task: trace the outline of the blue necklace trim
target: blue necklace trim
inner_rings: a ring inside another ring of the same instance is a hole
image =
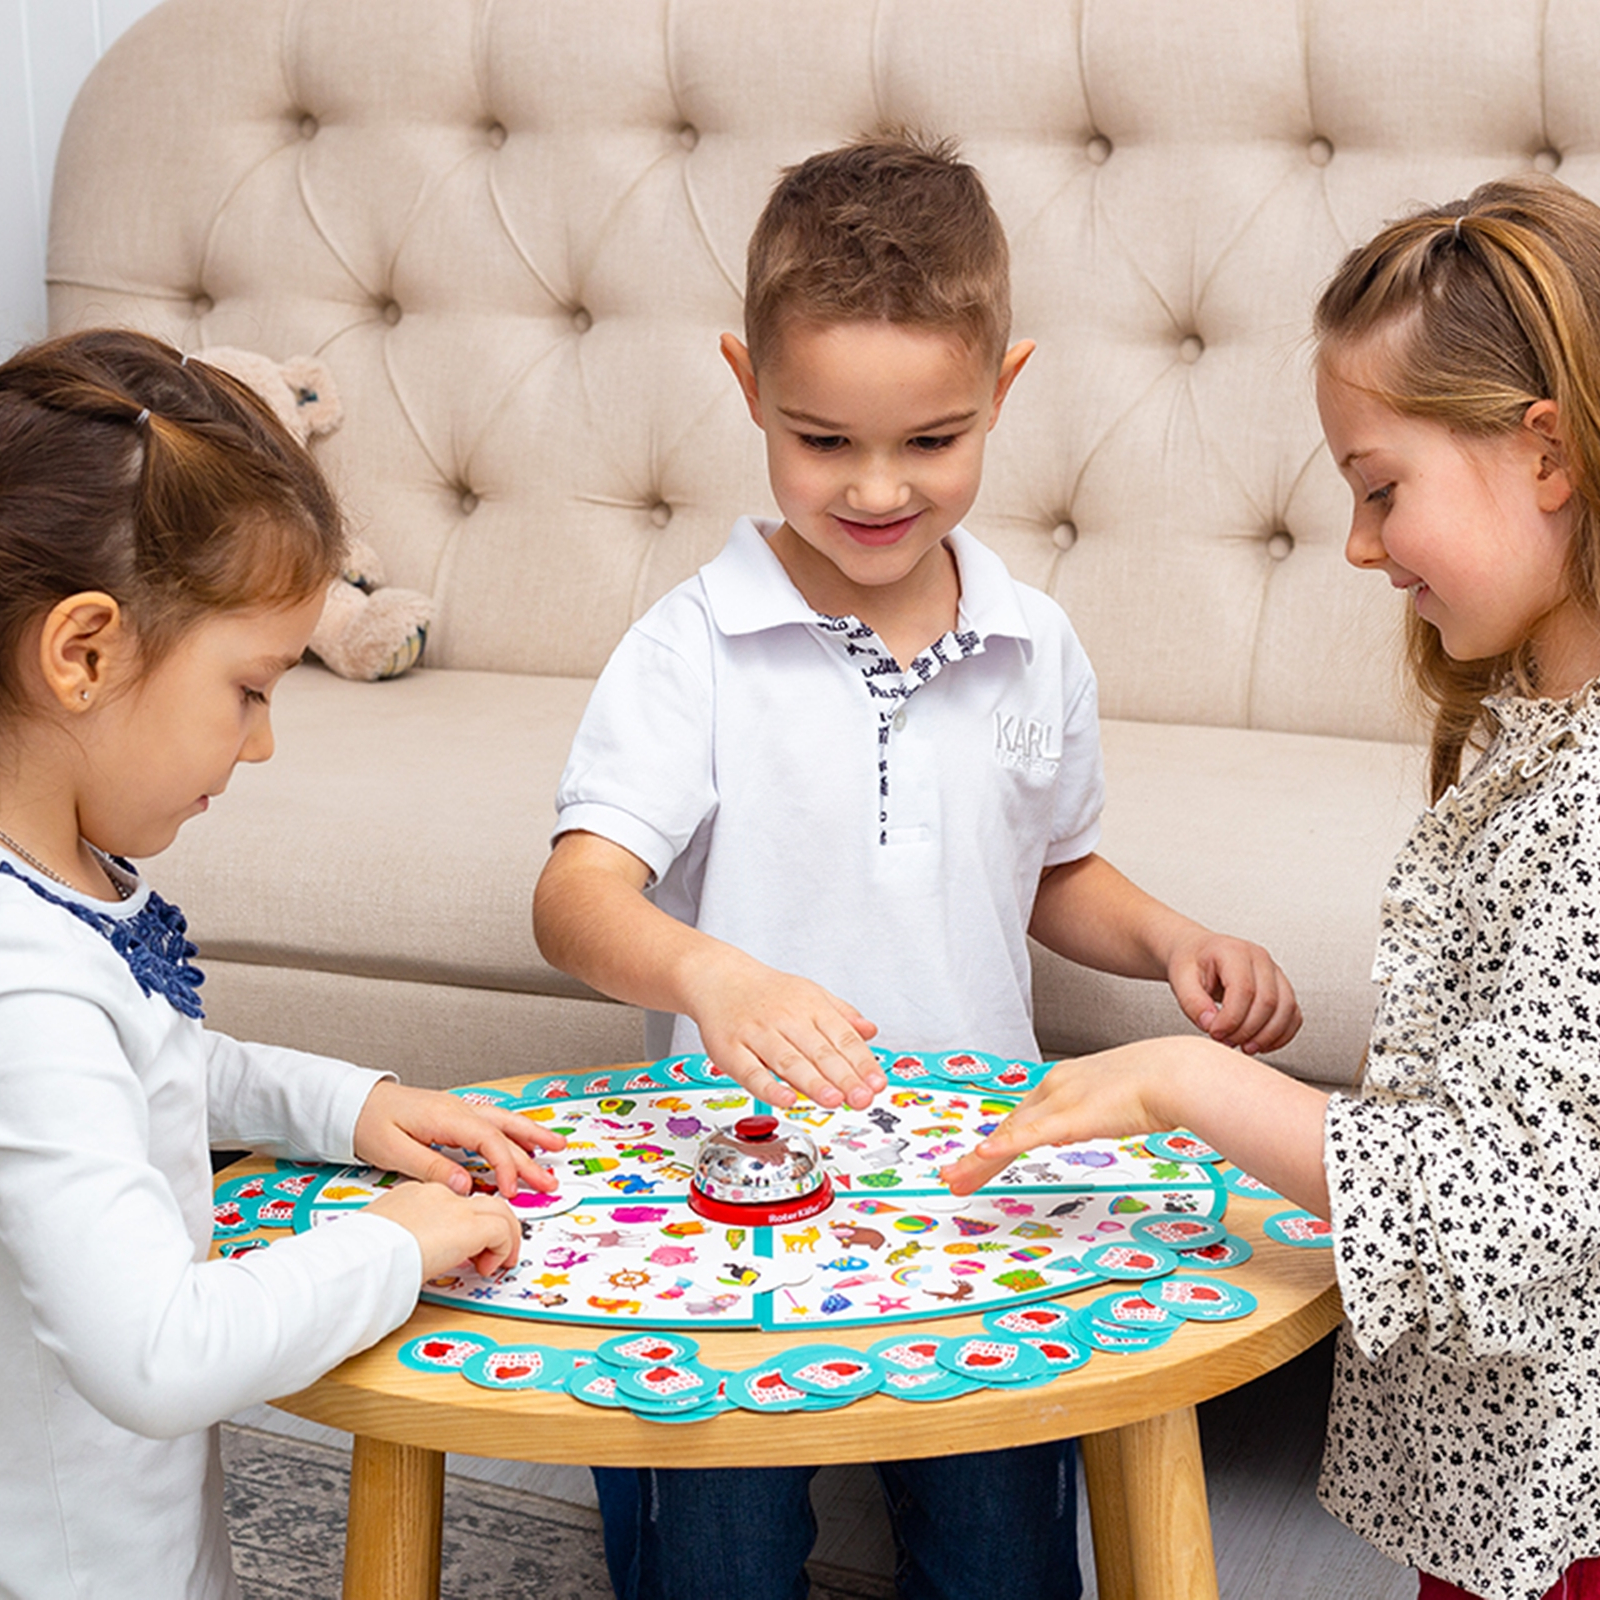
[[[187,922],[181,910],[151,891],[145,905],[130,916],[115,919],[80,903],[61,898],[0,859],[0,872],[17,880],[42,899],[65,910],[106,938],[127,965],[145,996],[160,995],[183,1015],[199,1020],[205,1016],[196,991],[204,981],[204,974],[192,961],[198,947],[187,938]],[[131,873],[133,869],[125,863],[111,858]]]

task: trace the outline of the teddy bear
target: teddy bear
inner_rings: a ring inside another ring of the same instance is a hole
[[[433,613],[431,597],[417,591],[386,587],[386,576],[377,552],[363,538],[351,537],[341,576],[330,585],[324,611],[309,646],[328,668],[340,676],[367,681],[397,677],[416,664],[422,654]],[[229,373],[261,397],[296,440],[305,445],[336,428],[344,416],[329,367],[316,356],[300,355],[281,363],[257,352],[218,345],[196,353],[195,358]]]

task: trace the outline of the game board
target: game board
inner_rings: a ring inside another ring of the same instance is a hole
[[[1131,1138],[1040,1150],[1016,1162],[978,1195],[958,1200],[938,1181],[938,1170],[989,1132],[1045,1068],[966,1052],[891,1055],[880,1052],[890,1084],[867,1111],[826,1110],[807,1101],[777,1116],[803,1125],[821,1147],[836,1193],[830,1208],[803,1223],[771,1228],[726,1226],[695,1215],[685,1199],[696,1152],[706,1133],[765,1107],[698,1056],[670,1058],[645,1067],[531,1080],[518,1095],[465,1089],[463,1097],[500,1104],[565,1134],[568,1148],[548,1160],[561,1179],[557,1195],[521,1193],[523,1248],[518,1264],[489,1281],[466,1269],[426,1284],[427,1301],[534,1321],[664,1329],[751,1326],[772,1330],[873,1325],[995,1309],[1057,1295],[1082,1285],[1173,1270],[1171,1249],[1215,1247],[1228,1193],[1197,1140],[1170,1146]],[[292,1201],[296,1230],[335,1223],[398,1179],[371,1168],[316,1169]],[[1191,1254],[1184,1266],[1214,1264]],[[483,1162],[458,1152],[482,1174]]]

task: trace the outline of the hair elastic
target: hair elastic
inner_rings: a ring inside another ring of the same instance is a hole
[[[135,429],[141,428],[149,421],[151,413],[148,407],[144,407],[139,413],[134,422]]]
[[[1464,216],[1459,215],[1455,218],[1453,230],[1453,238],[1455,243],[1460,244],[1462,240],[1462,234],[1461,229]]]

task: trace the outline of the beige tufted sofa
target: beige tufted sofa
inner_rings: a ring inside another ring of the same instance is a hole
[[[987,179],[1015,247],[1016,334],[1040,345],[997,430],[973,529],[1070,612],[1100,672],[1110,788],[1104,852],[1144,885],[1199,917],[1269,944],[1298,982],[1308,1023],[1283,1063],[1321,1082],[1349,1082],[1362,1053],[1376,897],[1387,861],[1421,798],[1421,765],[1396,706],[1395,597],[1341,560],[1349,497],[1321,447],[1309,390],[1305,336],[1312,295],[1344,250],[1393,213],[1534,164],[1600,192],[1600,8],[1575,0],[778,0],[168,0],[116,43],[82,91],[59,154],[48,267],[54,328],[130,322],[199,352],[212,343],[324,355],[338,377],[348,420],[322,451],[358,528],[382,550],[394,582],[433,593],[439,611],[422,670],[390,684],[352,684],[310,666],[281,687],[276,759],[238,774],[228,796],[157,865],[156,880],[189,911],[207,957],[211,1017],[233,1031],[344,1052],[435,1083],[638,1056],[639,1018],[550,970],[529,935],[529,894],[546,851],[556,779],[591,680],[630,621],[718,550],[736,513],[768,510],[760,445],[715,345],[739,324],[744,239],[779,167],[864,129],[900,122],[958,136]],[[1050,1053],[1074,1052],[1181,1024],[1167,992],[1039,957],[1038,1029]]]

